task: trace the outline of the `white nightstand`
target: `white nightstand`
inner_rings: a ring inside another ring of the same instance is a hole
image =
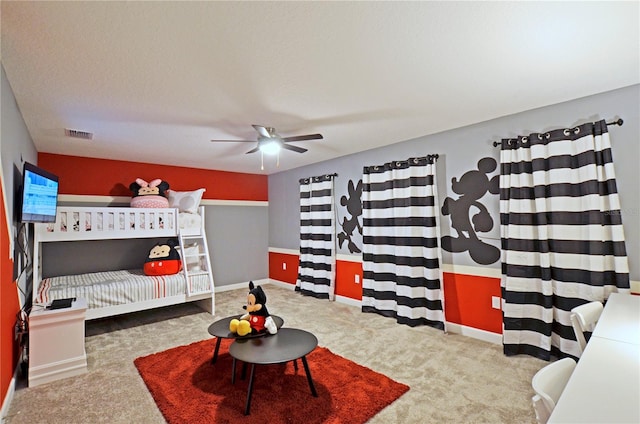
[[[73,302],[71,307],[53,310],[43,309],[33,310],[29,316],[29,345],[28,356],[29,360],[28,377],[29,386],[32,387],[52,381],[81,374],[87,372],[87,362],[84,342],[85,334],[85,318],[87,306],[85,299],[78,299]]]

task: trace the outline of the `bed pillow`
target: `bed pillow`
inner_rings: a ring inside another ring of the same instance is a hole
[[[180,212],[197,213],[202,196],[207,189],[201,188],[196,190],[187,192],[183,192],[171,190],[167,191],[168,195],[169,207],[174,208],[178,208]]]

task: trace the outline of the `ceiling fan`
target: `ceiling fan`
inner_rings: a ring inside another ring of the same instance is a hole
[[[310,134],[297,136],[283,137],[280,136],[273,127],[268,127],[260,125],[252,125],[254,129],[258,132],[257,143],[256,147],[245,153],[249,154],[259,151],[263,154],[279,154],[281,149],[288,150],[299,153],[303,153],[307,151],[307,149],[286,143],[297,141],[316,140],[324,138],[321,134]],[[213,142],[248,142],[255,143],[257,140],[210,140]],[[278,166],[279,164],[279,155],[278,156]],[[263,163],[261,169],[264,169]]]
[[[276,132],[275,128],[258,125],[252,125],[254,129],[258,132],[257,145],[255,148],[247,152],[247,154],[262,151],[265,153],[276,153],[281,149],[290,150],[299,153],[303,153],[307,151],[307,149],[285,143],[296,141],[301,141],[323,139],[322,134],[312,134],[287,137],[282,137]],[[210,140],[213,142],[250,142],[255,143],[257,140]]]

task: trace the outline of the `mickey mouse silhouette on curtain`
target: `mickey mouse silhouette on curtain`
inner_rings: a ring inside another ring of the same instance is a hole
[[[457,200],[447,197],[441,209],[443,215],[451,215],[451,226],[457,233],[457,237],[449,236],[442,237],[442,248],[450,252],[455,253],[468,251],[472,259],[477,263],[487,265],[500,260],[500,250],[494,246],[485,243],[478,238],[476,232],[488,232],[493,228],[494,222],[487,209],[479,200],[488,192],[492,194],[499,194],[499,174],[489,179],[488,175],[498,167],[495,159],[488,157],[478,161],[478,170],[469,171],[462,175],[459,181],[454,177],[451,184],[452,191],[459,195]],[[472,207],[476,213],[472,216]]]
[[[341,226],[343,231],[337,234],[339,245],[340,248],[346,240],[347,242],[347,247],[350,253],[361,253],[361,250],[352,239],[355,229],[362,235],[362,226],[360,223],[360,218],[362,215],[362,200],[361,202],[363,187],[362,179],[358,181],[357,185],[354,185],[353,179],[348,181],[348,196],[342,196],[340,200],[340,204],[346,207],[347,211],[351,216],[351,218],[344,217]]]

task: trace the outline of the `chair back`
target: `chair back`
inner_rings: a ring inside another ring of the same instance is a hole
[[[576,307],[571,310],[570,318],[581,353],[585,349],[587,341],[584,335],[584,331],[592,331],[594,326],[597,322],[603,311],[603,304],[598,301],[593,301]]]
[[[545,424],[551,414],[571,375],[577,363],[571,358],[565,358],[551,363],[540,370],[535,374],[532,380],[532,387],[536,394],[532,399],[534,409],[536,412],[536,418],[540,424]]]

